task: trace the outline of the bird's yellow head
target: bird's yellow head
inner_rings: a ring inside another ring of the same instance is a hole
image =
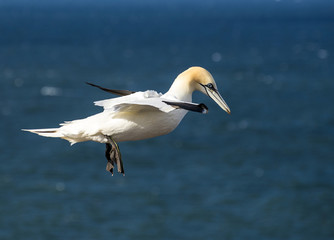
[[[176,80],[178,79],[182,80],[183,84],[183,87],[188,90],[186,91],[191,93],[196,90],[201,92],[208,96],[212,99],[225,111],[230,114],[230,109],[218,91],[217,86],[214,79],[210,73],[205,69],[201,67],[191,67],[179,75]]]

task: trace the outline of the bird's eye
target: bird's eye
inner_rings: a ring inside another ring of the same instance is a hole
[[[210,83],[206,85],[209,89],[214,89],[214,87],[212,83]]]

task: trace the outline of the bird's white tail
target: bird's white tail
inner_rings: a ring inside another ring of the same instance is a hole
[[[58,128],[48,128],[44,129],[23,129],[21,130],[26,131],[40,135],[40,136],[49,137],[61,138],[64,137],[63,134],[58,131]]]

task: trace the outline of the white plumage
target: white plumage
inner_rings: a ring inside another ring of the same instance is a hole
[[[82,119],[62,123],[59,128],[35,129],[23,130],[47,137],[54,137],[66,139],[72,144],[84,141],[94,141],[109,144],[115,144],[119,152],[116,142],[139,140],[154,137],[166,134],[174,130],[189,110],[199,112],[206,113],[208,108],[203,104],[197,104],[191,103],[192,99],[192,92],[198,90],[211,97],[221,107],[230,114],[230,110],[225,102],[218,92],[216,84],[211,74],[203,68],[199,67],[192,67],[180,74],[175,80],[167,93],[163,94],[150,90],[142,92],[137,92],[123,96],[106,100],[96,101],[95,105],[103,107],[104,111],[95,115]],[[117,91],[103,88],[96,86],[104,90]]]

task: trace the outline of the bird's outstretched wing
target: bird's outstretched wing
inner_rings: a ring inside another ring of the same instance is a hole
[[[114,105],[112,109],[111,109],[115,114],[115,116],[122,116],[125,114],[132,114],[140,112],[146,112],[157,111],[167,113],[176,109],[183,109],[189,111],[197,112],[205,114],[208,112],[208,109],[203,103],[199,104],[192,103],[186,102],[172,102],[166,101],[162,100],[164,101],[141,101],[134,103],[122,103]]]
[[[128,112],[134,112],[148,110],[159,110],[163,112],[169,112],[174,109],[182,109],[190,111],[197,112],[205,114],[208,112],[208,108],[205,104],[201,103],[199,104],[188,102],[165,99],[160,98],[162,94],[150,90],[143,92],[135,92],[127,90],[117,90],[105,88],[91,83],[85,82],[91,86],[96,87],[104,91],[124,97],[122,98],[117,98],[99,101],[95,102],[95,105],[103,106],[105,110],[111,110],[117,112],[123,111]],[[131,94],[135,95],[129,96]]]
[[[116,95],[123,96],[129,95],[135,93],[134,91],[124,90],[117,90],[105,88],[88,82],[85,83],[91,86],[96,87],[102,90]]]

